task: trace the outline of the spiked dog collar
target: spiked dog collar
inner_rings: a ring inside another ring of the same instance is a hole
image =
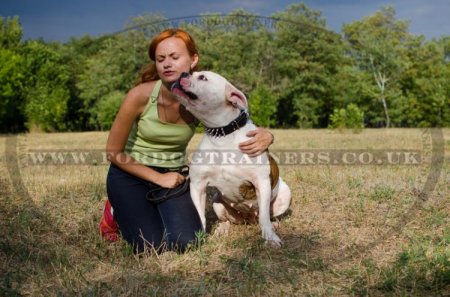
[[[232,133],[233,132],[244,126],[247,122],[249,118],[249,114],[246,110],[242,109],[238,117],[228,124],[228,125],[220,127],[212,128],[205,127],[205,133],[209,135],[215,137],[222,137]]]

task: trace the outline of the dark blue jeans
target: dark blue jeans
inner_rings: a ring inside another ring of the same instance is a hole
[[[108,172],[107,179],[107,194],[114,211],[114,217],[118,224],[123,238],[133,245],[135,252],[139,253],[144,251],[144,246],[151,246],[159,252],[169,249],[184,252],[189,243],[194,243],[196,239],[195,233],[202,230],[201,222],[197,211],[193,203],[188,190],[180,195],[166,200],[160,203],[153,203],[147,200],[147,193],[152,190],[159,188],[157,184],[150,183],[125,172],[116,166],[111,164]],[[154,168],[160,171],[165,169],[159,168]]]

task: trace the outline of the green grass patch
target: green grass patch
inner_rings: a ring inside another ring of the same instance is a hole
[[[369,198],[370,200],[378,202],[383,202],[391,200],[394,196],[396,192],[391,186],[383,184],[377,184],[371,192],[370,191]]]
[[[390,264],[381,267],[376,264],[373,259],[367,258],[362,261],[360,266],[356,266],[346,272],[347,276],[352,280],[352,285],[347,293],[358,296],[376,296],[380,295],[399,296],[446,296],[444,292],[449,292],[450,284],[450,230],[448,227],[442,236],[433,238],[426,237],[412,241],[401,250]]]
[[[427,238],[409,245],[401,252],[397,256],[396,260],[391,265],[386,267],[381,270],[381,277],[375,287],[385,292],[408,293],[413,293],[422,292],[424,296],[429,296],[450,287],[450,229],[447,228],[445,234],[441,237],[431,239]]]

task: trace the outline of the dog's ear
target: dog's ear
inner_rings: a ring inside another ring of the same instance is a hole
[[[247,99],[245,95],[239,90],[235,87],[229,83],[228,82],[225,88],[226,98],[234,107],[239,107],[243,109],[247,109],[248,107]]]

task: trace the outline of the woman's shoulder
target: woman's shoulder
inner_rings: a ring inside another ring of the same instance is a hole
[[[126,97],[126,100],[134,102],[135,104],[142,105],[146,105],[151,94],[156,83],[156,81],[150,81],[152,82],[147,82],[137,85],[131,89],[129,91]]]
[[[129,90],[128,95],[132,96],[133,97],[141,97],[148,98],[153,90],[154,86],[155,86],[157,81],[153,81],[149,82],[141,83],[138,85]]]

